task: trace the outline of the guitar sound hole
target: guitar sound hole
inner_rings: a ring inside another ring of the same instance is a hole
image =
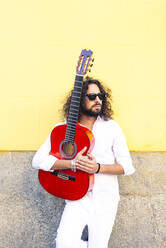
[[[74,145],[68,142],[65,142],[62,147],[62,149],[65,155],[68,156],[72,156],[74,154],[75,150],[75,149]]]
[[[63,140],[60,144],[59,149],[59,151],[63,158],[68,159],[73,159],[77,153],[77,147],[75,143],[73,144],[70,142]]]

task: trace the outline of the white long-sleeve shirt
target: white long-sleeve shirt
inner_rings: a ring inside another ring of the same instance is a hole
[[[98,117],[93,126],[92,132],[95,138],[95,144],[91,154],[95,156],[97,162],[103,164],[107,164],[109,167],[115,163],[119,163],[123,167],[125,175],[132,175],[135,171],[134,167],[133,167],[131,158],[126,142],[125,137],[118,123],[113,120],[104,121],[102,118]],[[93,190],[85,195],[82,199],[78,200],[79,203],[89,207],[93,203],[97,212],[109,211],[112,203],[115,203],[119,201],[119,188],[117,175],[99,173],[94,175],[94,183]],[[33,159],[32,164],[33,168],[49,171],[57,159],[57,158],[49,154],[50,150],[51,150],[50,135],[49,135],[45,142],[36,153]],[[56,125],[63,124],[61,123]]]

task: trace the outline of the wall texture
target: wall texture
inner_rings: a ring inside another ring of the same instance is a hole
[[[166,133],[165,129],[166,117],[165,109],[166,101],[165,95],[166,89],[166,75],[165,71],[166,49],[166,31],[165,27],[166,19],[166,0],[86,0],[82,1],[76,0],[50,0],[46,1],[36,0],[23,1],[19,0],[6,0],[1,2],[0,13],[0,90],[0,114],[1,118],[0,125],[0,150],[36,150],[43,141],[59,119],[58,110],[65,95],[73,86],[76,66],[81,50],[85,48],[93,50],[95,60],[91,75],[100,79],[112,88],[116,118],[126,135],[130,150],[139,151],[166,151]]]
[[[38,181],[37,175],[37,171],[31,168],[31,162],[34,152],[8,152],[0,154],[0,166],[1,170],[0,177],[0,248],[43,248],[47,247],[51,248],[55,248],[55,243],[56,231],[64,205],[64,200],[54,197],[43,190]],[[133,176],[119,176],[121,199],[116,220],[110,240],[109,247],[118,248],[162,248],[166,247],[166,199],[165,195],[166,189],[166,153],[149,152],[145,153],[141,153],[131,152],[136,172]]]

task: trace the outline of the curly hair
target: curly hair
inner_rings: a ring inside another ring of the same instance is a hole
[[[79,113],[78,120],[80,119],[81,113],[81,106],[84,104],[85,98],[86,93],[90,84],[96,84],[100,90],[100,92],[105,94],[105,98],[102,102],[102,106],[101,113],[98,115],[105,120],[113,119],[112,100],[112,90],[102,84],[99,80],[91,78],[92,77],[87,77],[83,80],[83,84],[81,96]],[[72,89],[69,93],[65,102],[62,109],[62,114],[64,119],[67,119],[69,111],[70,104],[71,102],[71,98],[73,90]]]

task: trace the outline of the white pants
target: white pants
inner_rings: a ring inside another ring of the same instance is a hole
[[[118,204],[114,204],[111,208],[109,213],[98,214],[93,212],[94,211],[89,211],[82,206],[76,201],[68,202],[65,207],[57,233],[56,244],[56,248],[107,248],[110,236],[114,222],[117,210]],[[86,224],[88,227],[88,242],[81,240],[82,232]]]

